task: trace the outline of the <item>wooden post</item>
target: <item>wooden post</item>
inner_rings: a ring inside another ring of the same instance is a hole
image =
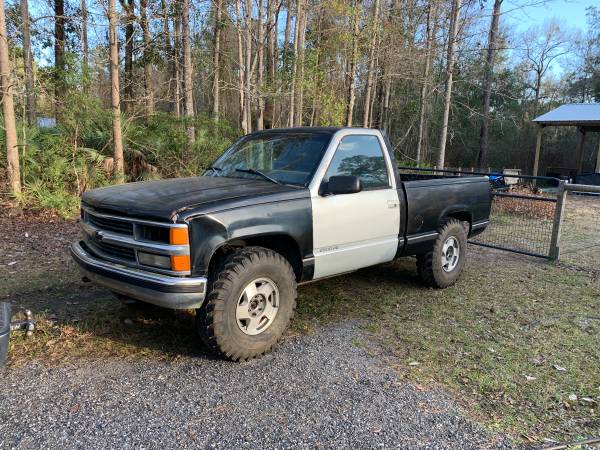
[[[577,161],[578,161],[577,169],[577,173],[578,175],[582,173],[583,168],[584,150],[585,136],[585,132],[583,129],[579,128],[578,130],[580,134],[578,145]]]
[[[565,188],[566,182],[562,179],[559,183],[557,195],[557,199],[553,225],[550,245],[549,254],[550,259],[554,261],[558,261],[560,254],[560,243],[562,224],[566,200],[567,191]]]
[[[595,171],[596,173],[600,173],[600,138],[599,138],[597,154],[596,164]]]
[[[541,124],[538,128],[537,133],[534,164],[533,171],[533,176],[538,176],[539,168],[539,164],[541,151],[542,137],[543,126]]]

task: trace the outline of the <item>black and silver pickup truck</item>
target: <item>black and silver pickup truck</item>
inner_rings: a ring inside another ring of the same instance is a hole
[[[271,349],[289,324],[295,308],[298,284],[348,272],[416,254],[418,271],[425,284],[443,289],[456,281],[465,263],[468,237],[484,231],[490,212],[490,187],[487,177],[452,177],[399,174],[388,139],[378,130],[355,128],[296,128],[261,131],[243,137],[229,148],[203,176],[119,185],[89,191],[83,195],[81,213],[82,238],[70,247],[71,254],[87,278],[123,297],[175,309],[197,309],[197,332],[213,351],[235,361],[256,357]]]

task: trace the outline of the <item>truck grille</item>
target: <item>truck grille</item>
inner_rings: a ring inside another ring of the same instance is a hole
[[[91,243],[96,249],[108,256],[128,261],[135,262],[135,252],[133,248],[119,246],[99,241],[91,242]]]
[[[133,223],[114,219],[101,217],[88,213],[87,216],[89,223],[101,229],[118,233],[133,236]]]
[[[187,224],[171,224],[114,216],[98,212],[88,207],[82,207],[82,243],[98,258],[121,264],[126,266],[178,276],[188,276],[191,272],[188,265],[186,270],[181,270],[181,265],[176,270],[172,270],[172,256],[182,256],[188,258],[189,265],[189,244],[181,244],[171,243],[171,229],[176,228],[185,228],[185,234],[188,235]],[[155,259],[148,259],[148,254],[162,256],[163,258],[160,263]],[[145,254],[146,258],[138,258],[141,253]],[[164,260],[170,261],[168,266]]]

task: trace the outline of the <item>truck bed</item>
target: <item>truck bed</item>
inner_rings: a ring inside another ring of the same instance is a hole
[[[407,244],[403,255],[418,254],[430,240],[435,239],[439,225],[444,217],[455,217],[471,224],[471,232],[475,231],[487,222],[490,211],[490,184],[487,176],[468,176],[464,177],[443,175],[406,173],[401,172],[400,177],[405,198],[406,210],[405,235]]]

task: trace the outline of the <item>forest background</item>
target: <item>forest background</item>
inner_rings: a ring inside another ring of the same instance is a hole
[[[301,126],[366,126],[386,130],[400,163],[408,165],[491,169],[514,168],[531,173],[536,131],[531,119],[565,102],[600,102],[600,7],[589,6],[579,28],[569,26],[563,18],[527,20],[531,25],[524,29],[518,19],[538,7],[553,8],[549,1],[467,0],[221,0],[0,0],[0,71],[2,86],[2,130],[0,168],[0,198],[5,205],[49,208],[67,216],[76,213],[80,195],[88,189],[112,183],[200,174],[228,145],[243,134],[261,129]],[[573,167],[577,136],[573,129],[559,128],[545,134],[542,173],[549,167]],[[593,171],[598,142],[588,138],[584,152],[584,171]]]

